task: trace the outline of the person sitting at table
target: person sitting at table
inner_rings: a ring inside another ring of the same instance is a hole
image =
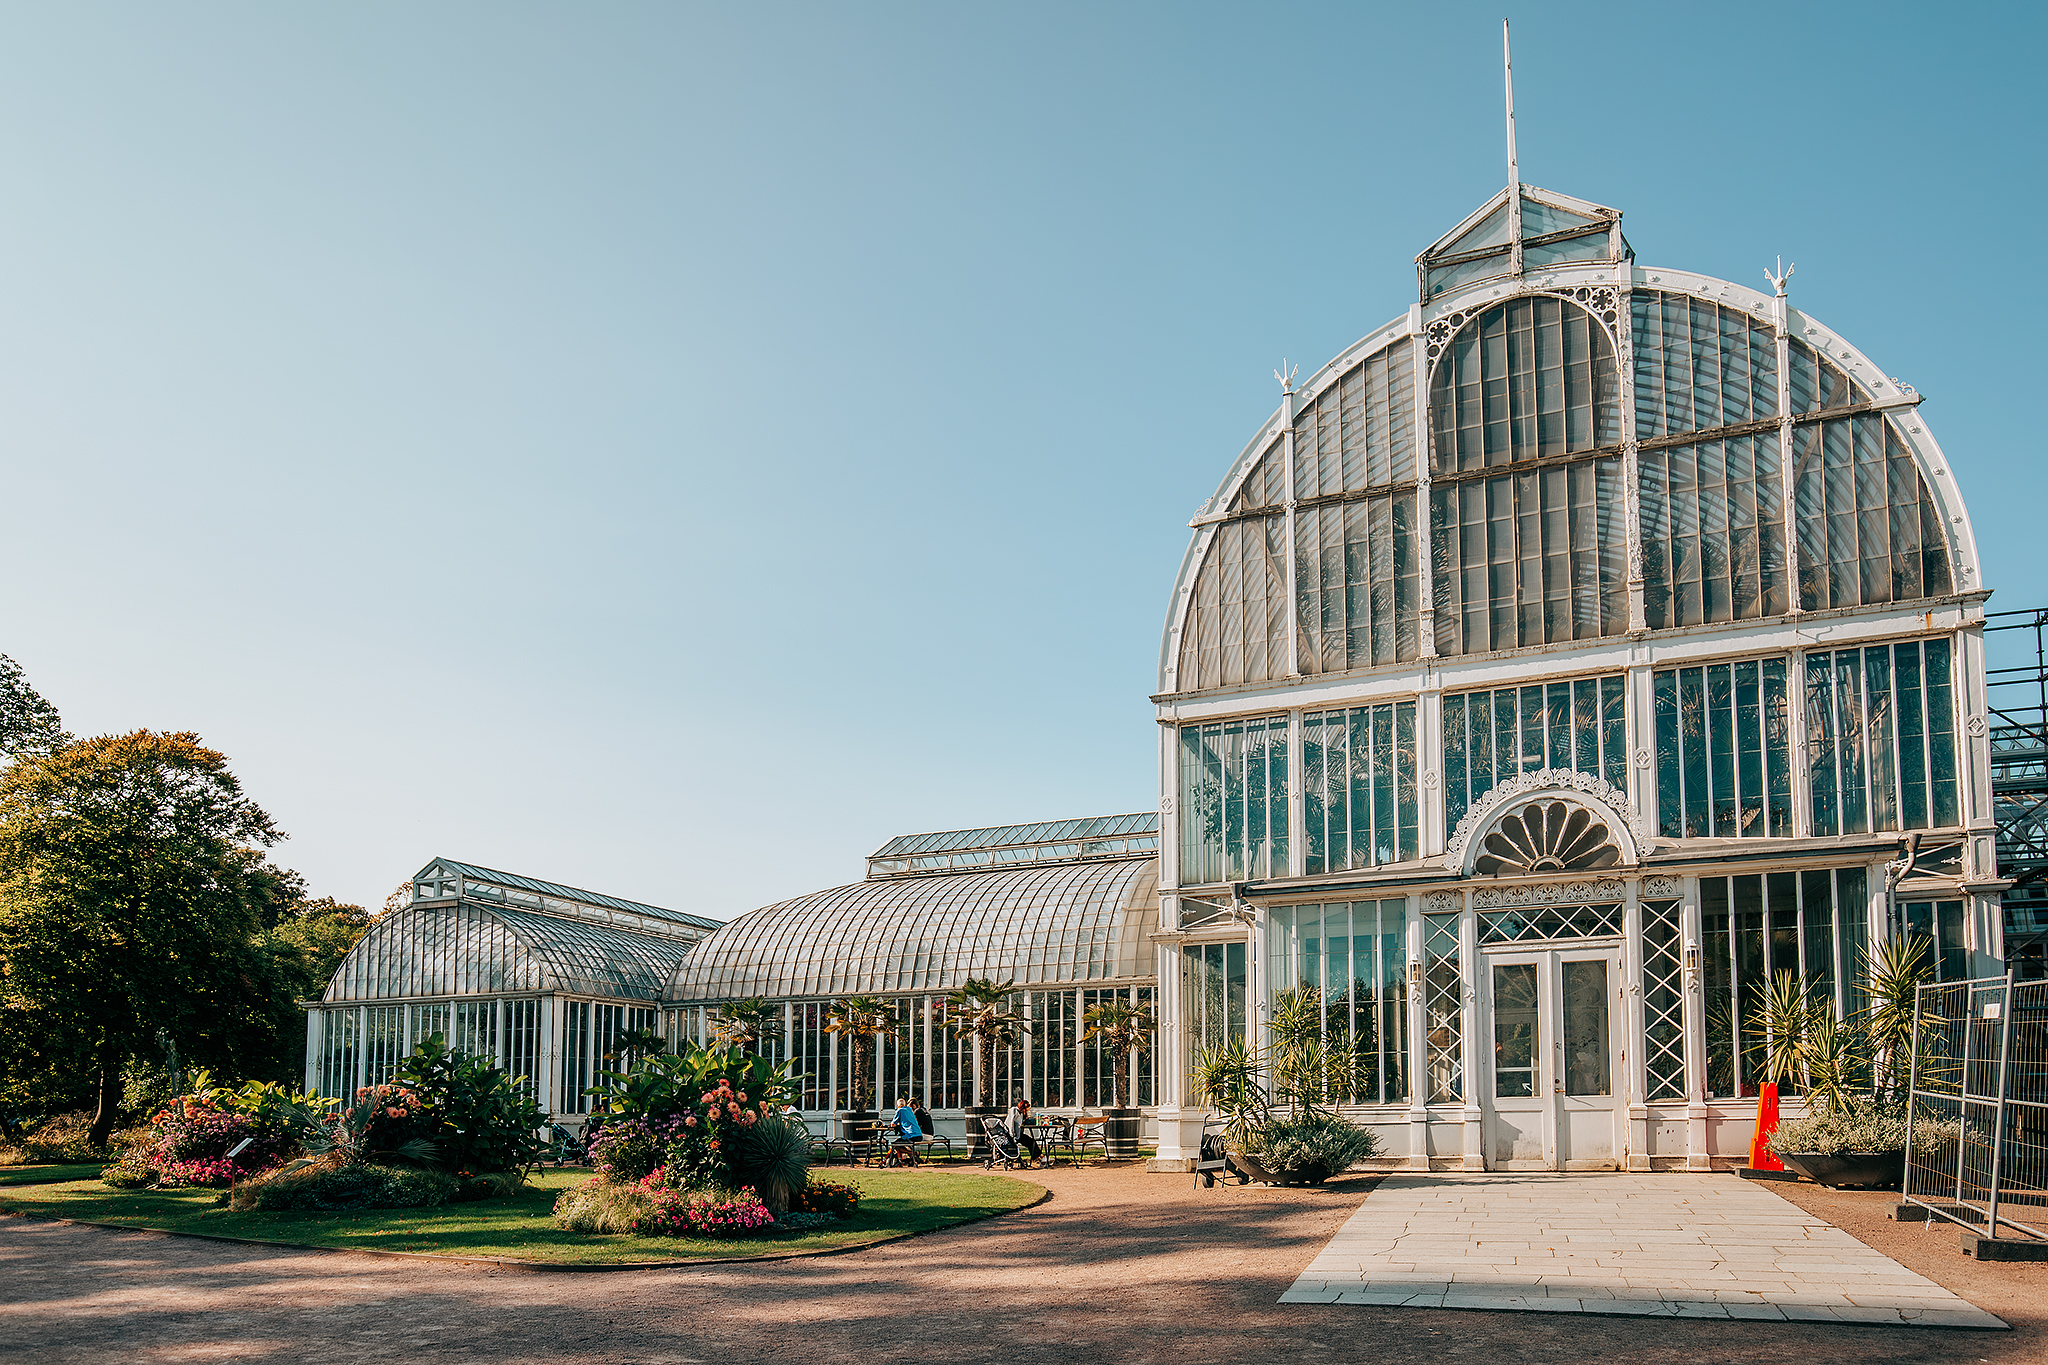
[[[1028,1127],[1032,1121],[1031,1108],[1027,1100],[1019,1097],[1007,1115],[1007,1127],[1013,1139],[1021,1144],[1027,1152],[1029,1165],[1043,1165],[1040,1146]]]
[[[911,1097],[907,1095],[899,1098],[894,1117],[896,1133],[892,1141],[890,1157],[893,1164],[913,1164],[918,1160],[916,1144],[922,1137],[924,1131],[921,1126]]]
[[[928,1139],[936,1136],[936,1126],[923,1097],[913,1096],[911,1100],[912,1111],[923,1137]]]

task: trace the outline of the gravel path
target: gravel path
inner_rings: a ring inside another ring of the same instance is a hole
[[[2048,1267],[1974,1264],[1914,1224],[1848,1230],[2005,1317],[2016,1330],[2004,1333],[1796,1324],[1659,1321],[1367,1306],[1281,1304],[1278,1300],[1363,1199],[1371,1180],[1353,1176],[1319,1191],[1237,1187],[1191,1191],[1188,1179],[1121,1168],[1034,1173],[1056,1197],[1032,1210],[859,1253],[820,1259],[679,1271],[555,1274],[246,1247],[0,1217],[0,1362],[251,1361],[654,1365],[758,1359],[810,1362],[1122,1362],[1402,1360],[1724,1362],[2019,1361],[2048,1359]],[[1971,1292],[1985,1278],[2007,1288],[1990,1301]],[[1919,1255],[1903,1256],[1881,1238],[1910,1238]]]

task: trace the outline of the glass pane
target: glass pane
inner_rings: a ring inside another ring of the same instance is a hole
[[[1607,965],[1606,961],[1566,962],[1563,967],[1566,1094],[1577,1096],[1604,1096],[1610,1094]]]
[[[1537,970],[1535,964],[1496,965],[1493,971],[1496,1057],[1495,1063],[1497,1097],[1527,1097],[1535,1095],[1535,1050],[1537,1011]]]

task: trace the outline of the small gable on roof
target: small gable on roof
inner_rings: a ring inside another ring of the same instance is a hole
[[[1530,185],[1505,187],[1416,258],[1421,295],[1424,302],[1478,280],[1516,275],[1561,264],[1627,260],[1633,256],[1619,230],[1621,211]]]

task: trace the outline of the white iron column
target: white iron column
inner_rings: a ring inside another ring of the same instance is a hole
[[[1410,901],[1415,910],[1407,917],[1406,938],[1408,957],[1407,994],[1410,1094],[1408,1167],[1424,1171],[1430,1169],[1427,1103],[1430,1088],[1425,1001],[1427,989],[1426,931],[1424,913],[1434,896],[1419,896]],[[1449,899],[1457,899],[1459,893],[1449,893]]]
[[[1478,1063],[1480,1054],[1478,992],[1479,956],[1477,946],[1476,915],[1467,895],[1459,927],[1460,968],[1461,1070],[1463,1114],[1462,1168],[1467,1171],[1485,1170],[1483,1114],[1477,1079],[1482,1070]]]
[[[1639,879],[1626,880],[1625,918],[1620,990],[1624,1033],[1623,1078],[1627,1108],[1626,1156],[1622,1168],[1631,1171],[1649,1171],[1645,1017],[1643,994],[1643,935]]]
[[[1711,1170],[1707,1097],[1707,1060],[1701,911],[1698,878],[1688,877],[1682,881],[1683,897],[1680,922],[1682,999],[1686,1077],[1688,1146],[1686,1170],[1703,1172]]]

